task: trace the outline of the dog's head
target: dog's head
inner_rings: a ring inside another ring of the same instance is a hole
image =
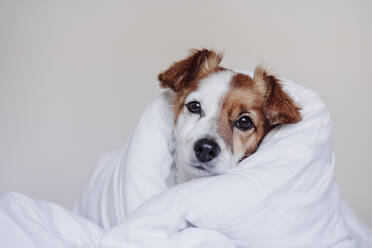
[[[175,63],[165,71],[159,74],[158,78],[162,87],[173,89],[175,97],[174,101],[175,123],[176,157],[176,165],[195,177],[220,174],[235,165],[241,160],[255,152],[264,137],[275,125],[295,123],[301,120],[299,109],[292,100],[283,90],[278,80],[267,73],[260,67],[256,68],[253,78],[219,66],[223,56],[213,51],[205,49],[201,50],[194,50],[190,56]]]

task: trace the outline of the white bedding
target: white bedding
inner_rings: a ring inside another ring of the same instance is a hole
[[[196,180],[170,188],[166,185],[171,171],[172,159],[171,150],[172,115],[164,93],[146,109],[127,145],[124,149],[108,154],[101,161],[76,208],[76,215],[54,204],[33,200],[17,193],[5,194],[0,201],[0,238],[9,247],[190,247],[339,247],[372,247],[372,235],[369,229],[355,216],[342,199],[333,178],[335,162],[333,153],[332,136],[329,114],[325,105],[312,90],[283,79],[284,88],[302,108],[303,122],[278,128],[268,134],[255,154],[246,159],[236,168],[224,175]]]

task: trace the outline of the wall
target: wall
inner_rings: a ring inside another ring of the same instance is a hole
[[[371,52],[372,9],[370,1],[176,1],[169,0],[157,1],[42,1],[0,0],[0,192],[14,190],[39,198],[58,202],[67,207],[71,207],[85,185],[101,153],[121,147],[144,107],[160,92],[156,75],[173,61],[186,55],[189,48],[210,47],[225,51],[224,65],[231,68],[252,69],[260,62],[270,66],[273,72],[314,88],[329,105],[335,131],[335,147],[337,159],[336,177],[343,194],[358,214],[372,226],[371,167],[371,104],[370,93],[372,89],[369,75]]]

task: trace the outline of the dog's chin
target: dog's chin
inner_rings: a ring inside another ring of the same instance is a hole
[[[189,164],[188,167],[187,171],[193,175],[197,177],[203,177],[217,175],[214,171],[206,166],[198,164]]]
[[[215,160],[205,163],[201,163],[195,158],[186,158],[183,156],[176,156],[181,154],[176,154],[175,159],[175,163],[177,170],[176,177],[179,182],[183,182],[192,180],[198,178],[215,176],[223,174],[227,172],[231,168],[235,166],[236,160],[232,157],[228,159],[221,159]]]
[[[220,174],[222,173],[218,172],[217,167],[216,165],[207,163],[206,164],[197,162],[198,161],[190,161],[189,163],[185,164],[186,168],[186,171],[196,177],[200,177],[215,176]]]

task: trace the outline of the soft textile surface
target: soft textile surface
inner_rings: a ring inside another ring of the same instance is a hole
[[[49,202],[34,200],[18,193],[10,192],[0,196],[0,247],[9,248],[45,248],[80,247],[93,248],[98,247],[102,238],[103,231],[100,227],[86,219],[71,212],[55,204]]]
[[[108,155],[97,170],[77,209],[79,213],[108,229],[114,227],[105,238],[142,247],[150,247],[155,243],[162,247],[171,247],[171,236],[190,225],[216,231],[228,237],[237,247],[372,247],[371,234],[366,226],[360,223],[343,201],[333,178],[334,160],[330,118],[326,106],[312,90],[283,79],[284,88],[302,108],[303,121],[297,124],[284,126],[270,132],[260,146],[257,152],[245,160],[235,169],[224,175],[192,181],[166,191],[165,181],[172,161],[169,137],[171,132],[172,118],[168,103],[165,97],[161,97],[147,109],[139,122],[138,127],[125,149]]]
[[[61,241],[69,247],[231,247],[372,247],[372,235],[369,229],[357,218],[343,201],[333,179],[333,172],[335,163],[332,144],[332,131],[328,112],[325,105],[313,91],[302,86],[283,80],[284,88],[302,108],[303,122],[278,128],[268,134],[255,154],[246,159],[236,168],[224,175],[195,180],[168,189],[167,183],[172,166],[172,115],[165,94],[161,95],[143,114],[136,129],[124,149],[106,155],[100,163],[76,208],[77,213],[91,220],[91,222],[51,204],[36,201],[17,194],[5,195],[0,202],[0,221],[5,220],[10,228],[6,228],[0,223],[0,232],[12,237],[9,242],[18,236],[20,240],[31,240],[44,245],[43,236],[39,238],[35,226],[42,222],[45,237],[55,242]],[[65,247],[54,244],[48,247]]]

